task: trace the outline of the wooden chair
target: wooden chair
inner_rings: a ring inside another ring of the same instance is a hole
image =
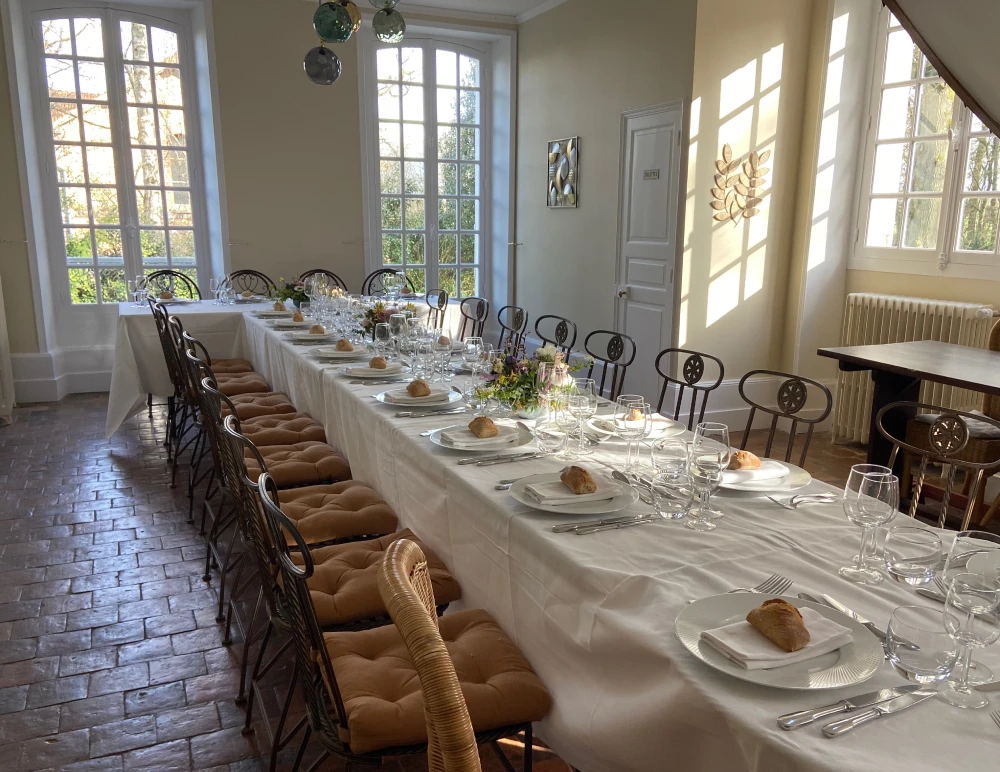
[[[188,275],[180,271],[171,269],[163,269],[152,272],[146,276],[146,287],[154,299],[162,292],[166,290],[171,292],[175,297],[201,300],[202,296],[194,280]]]
[[[403,271],[390,268],[383,268],[370,273],[364,280],[362,286],[362,295],[369,296],[376,296],[383,295],[387,292],[383,282],[384,277],[390,274],[404,277],[410,294],[414,293],[415,289],[413,284],[409,277],[404,274]]]
[[[593,379],[595,367],[600,364],[602,369],[598,392],[599,396],[615,401],[622,392],[628,367],[633,363],[636,355],[636,346],[633,339],[625,334],[607,330],[596,330],[587,335],[584,342],[585,351],[593,360],[590,365],[587,377]],[[609,369],[611,373],[610,383],[606,383]]]
[[[330,279],[333,284],[346,292],[347,290],[347,285],[337,274],[325,269],[312,269],[303,273],[298,277],[298,281],[302,282],[316,275],[322,275]]]
[[[248,269],[241,269],[228,274],[232,288],[237,295],[245,291],[249,291],[256,295],[263,296],[272,296],[277,290],[276,284],[270,277],[259,271]]]
[[[688,430],[692,431],[696,423],[702,423],[710,393],[719,387],[724,377],[724,366],[722,361],[717,357],[695,351],[678,348],[668,348],[659,353],[655,361],[655,368],[663,380],[656,411],[662,414],[668,387],[672,385],[677,387],[677,396],[672,419],[679,420],[685,389],[690,389],[690,408],[686,425]],[[675,356],[684,354],[688,355],[681,369],[682,379],[672,376]],[[714,380],[705,380],[706,360],[712,362],[719,372]],[[696,407],[700,396],[701,403],[700,408]],[[697,409],[697,422],[694,418]]]
[[[789,439],[784,456],[784,461],[790,464],[798,426],[801,423],[808,426],[798,465],[804,467],[808,449],[815,426],[827,418],[832,409],[833,403],[832,394],[828,388],[815,380],[778,371],[764,370],[753,370],[744,375],[739,382],[739,394],[744,401],[751,406],[748,422],[742,438],[740,449],[746,448],[755,416],[758,410],[772,416],[767,443],[764,455],[770,457],[775,433],[780,418],[790,419]],[[746,383],[757,376],[776,376],[785,379],[778,388],[776,399],[777,407],[771,407],[760,403],[746,394]],[[810,385],[826,400],[818,417],[806,418],[799,415],[808,402]]]
[[[488,317],[490,305],[487,299],[476,297],[467,297],[462,300],[459,306],[462,322],[459,330],[458,339],[464,341],[467,336],[481,337]]]
[[[1000,420],[974,413],[952,410],[917,402],[894,402],[882,408],[876,416],[877,430],[894,445],[887,465],[893,466],[899,452],[903,453],[903,469],[900,479],[900,495],[910,495],[909,516],[915,517],[925,482],[928,463],[940,464],[948,467],[938,520],[938,527],[945,527],[957,472],[960,468],[965,473],[967,490],[971,480],[971,489],[961,497],[966,500],[960,530],[967,530],[978,505],[981,506],[986,477],[1000,469]],[[907,422],[905,438],[895,437],[885,424],[884,417],[896,409],[908,414],[926,411],[918,420]],[[912,465],[914,458],[920,458],[916,482],[912,478]],[[979,440],[976,445],[970,445],[970,438]]]
[[[498,352],[516,353],[522,348],[528,321],[528,315],[522,308],[508,305],[498,310],[498,322],[500,326],[500,333],[497,348]]]
[[[577,338],[577,324],[563,317],[555,315],[544,315],[537,318],[534,327],[536,335],[541,341],[543,345],[554,345],[562,351],[564,355],[568,358]]]
[[[427,327],[432,330],[444,327],[449,296],[447,292],[441,289],[432,289],[427,292],[425,296],[425,302],[429,310],[426,323]]]

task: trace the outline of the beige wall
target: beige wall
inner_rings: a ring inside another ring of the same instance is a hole
[[[523,24],[518,38],[517,229],[516,290],[516,302],[527,310],[532,320],[542,313],[562,314],[578,322],[581,337],[593,329],[613,327],[621,111],[681,99],[689,103],[693,68],[696,0],[641,0],[616,8],[602,0],[572,0]],[[547,140],[580,135],[580,205],[577,209],[552,210],[545,208]]]
[[[941,276],[930,276],[855,270],[849,270],[847,280],[847,293],[866,292],[928,298],[952,301],[985,303],[1000,308],[1000,282],[994,281],[952,278]]]

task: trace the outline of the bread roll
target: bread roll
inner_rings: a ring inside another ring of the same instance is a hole
[[[369,367],[373,369],[387,369],[387,362],[385,358],[381,356],[376,356],[369,361]]]
[[[342,338],[336,342],[336,347],[337,351],[342,352],[349,352],[354,351],[354,346],[346,338]]]
[[[761,459],[754,454],[745,450],[734,451],[728,467],[731,470],[740,470],[759,469],[761,466]]]
[[[287,310],[285,304],[280,301],[276,301],[273,305],[273,310],[275,311],[282,312]]]
[[[159,293],[159,299],[164,300],[168,300],[173,299],[174,296],[172,292],[168,290],[164,290]]]
[[[416,379],[409,383],[406,390],[411,397],[420,397],[429,396],[431,393],[431,389],[427,382],[421,379]]]
[[[253,292],[248,290],[246,290],[241,293],[241,297],[245,298],[249,298],[253,297]]]
[[[810,640],[810,635],[804,624],[802,616],[798,609],[783,599],[769,599],[758,607],[751,610],[745,620],[770,640],[786,652],[794,652],[806,646]]]
[[[640,421],[644,420],[644,414],[642,410],[638,408],[631,408],[626,417],[626,421]]]
[[[499,432],[495,424],[490,418],[481,416],[474,419],[468,426],[469,430],[478,438],[488,438],[497,436]]]
[[[576,466],[572,466],[560,475],[560,479],[573,493],[578,495],[595,493],[597,489],[596,483],[589,472],[584,468]]]
[[[300,311],[296,311],[293,313],[292,320],[295,322],[304,322],[305,320],[304,316]]]
[[[317,324],[311,326],[309,330],[309,334],[316,335],[324,335],[326,332],[325,328],[321,325]]]
[[[451,339],[447,336],[443,335],[438,338],[438,344],[443,346],[451,344]]]

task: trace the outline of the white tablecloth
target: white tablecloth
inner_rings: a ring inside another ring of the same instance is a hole
[[[106,427],[106,434],[109,438],[126,419],[144,407],[147,393],[164,399],[174,393],[167,370],[162,349],[150,309],[146,306],[136,307],[130,302],[119,303],[115,350]],[[170,313],[180,318],[186,330],[199,339],[214,358],[244,357],[245,339],[243,312],[256,305],[216,306],[212,300],[203,300],[196,303],[168,306]]]
[[[740,493],[716,496],[726,515],[714,532],[698,533],[671,522],[591,535],[553,534],[548,527],[567,518],[539,513],[492,489],[497,480],[560,469],[560,461],[546,460],[479,468],[455,465],[461,454],[431,445],[419,432],[467,420],[463,415],[396,420],[393,409],[371,398],[384,387],[352,386],[336,366],[322,366],[260,322],[247,317],[249,358],[275,389],[288,393],[297,407],[325,424],[329,441],[348,456],[354,476],[378,489],[408,526],[439,554],[462,584],[464,606],[486,608],[518,644],[555,697],[553,711],[539,726],[539,734],[568,762],[585,772],[665,771],[688,772],[864,772],[998,769],[1000,734],[984,711],[965,712],[935,701],[835,740],[823,739],[818,724],[789,733],[778,728],[774,720],[782,713],[821,705],[880,687],[904,683],[887,665],[865,684],[842,690],[804,693],[771,689],[739,681],[708,668],[685,650],[673,632],[674,617],[692,599],[750,586],[778,571],[796,582],[790,592],[830,593],[884,627],[893,608],[907,603],[935,607],[906,586],[887,581],[877,588],[861,588],[838,577],[835,570],[857,553],[860,532],[845,520],[839,505],[815,505],[791,512]],[[622,454],[605,443],[598,457],[619,462]],[[987,650],[981,659],[1000,666],[999,652]],[[815,480],[808,490],[830,489]]]

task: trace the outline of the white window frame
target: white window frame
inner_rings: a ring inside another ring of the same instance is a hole
[[[908,188],[898,194],[872,195],[872,188],[876,149],[879,143],[877,137],[888,35],[902,27],[889,28],[889,10],[883,7],[879,13],[869,90],[869,111],[855,213],[856,230],[854,244],[848,267],[852,269],[924,275],[940,275],[957,278],[1000,280],[1000,252],[996,243],[993,252],[959,250],[957,245],[962,213],[962,200],[976,195],[964,193],[963,189],[969,144],[974,139],[988,134],[982,132],[972,133],[973,115],[956,94],[951,130],[948,135],[950,143],[944,181],[937,243],[934,249],[917,249],[903,246],[904,232],[900,232],[900,246],[888,248],[868,246],[866,242],[870,204],[873,198],[935,197],[935,194],[911,194]],[[919,84],[919,80],[891,84],[901,86]],[[910,141],[926,139],[915,135]],[[934,140],[934,134],[925,138]],[[903,226],[905,230],[905,204]]]

